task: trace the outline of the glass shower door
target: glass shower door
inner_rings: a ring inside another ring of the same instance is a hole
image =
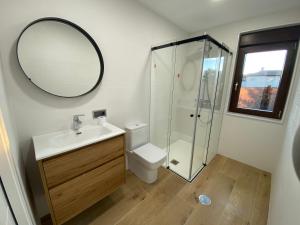
[[[172,98],[171,94],[172,92],[172,86],[174,73],[175,53],[175,47],[170,47],[168,48],[163,48],[152,52],[151,77],[151,91],[150,114],[150,143],[151,143],[166,151],[167,154],[169,150],[169,131],[171,108],[170,110]]]
[[[225,107],[225,99],[223,95],[224,91],[224,87],[226,74],[228,74],[229,66],[229,65],[231,58],[229,53],[223,50],[222,49],[221,54],[219,70],[218,81],[215,100],[213,113],[213,117],[210,134],[207,153],[206,158],[205,156],[206,162],[204,163],[208,164],[214,157],[217,153],[219,146],[219,140],[221,129],[223,116],[223,112]]]
[[[190,180],[190,171],[193,148],[193,143],[195,128],[198,95],[201,76],[204,45],[205,41],[198,41],[176,46],[175,57],[175,62],[173,82],[172,97],[170,128],[169,147],[169,168],[186,179]]]
[[[216,98],[217,87],[218,85],[219,71],[221,60],[221,49],[213,43],[209,41],[205,41],[205,50],[202,69],[201,83],[199,91],[196,127],[195,131],[194,144],[194,148],[192,158],[192,162],[190,170],[191,174],[191,179],[197,175],[199,171],[203,168],[205,163],[206,163],[207,153],[209,147],[211,131],[213,120]]]

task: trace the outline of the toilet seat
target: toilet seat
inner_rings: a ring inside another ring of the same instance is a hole
[[[151,164],[155,164],[158,163],[166,157],[166,152],[156,146],[151,144],[152,143],[148,143],[144,145],[137,148],[133,150],[133,154],[134,153],[141,158],[147,162]]]

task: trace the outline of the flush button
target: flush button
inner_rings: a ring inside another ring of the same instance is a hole
[[[106,109],[102,109],[104,110],[96,110],[92,112],[93,116],[94,120],[95,119],[101,116],[105,116],[105,118],[107,114],[106,113]]]

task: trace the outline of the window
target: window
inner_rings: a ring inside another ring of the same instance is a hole
[[[290,27],[250,33],[241,35],[232,89],[229,111],[237,113],[266,117],[270,118],[281,119],[286,101],[292,76],[298,45],[298,40],[300,36],[300,25],[294,27]]]

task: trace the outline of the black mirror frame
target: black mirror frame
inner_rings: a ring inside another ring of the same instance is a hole
[[[65,19],[54,17],[46,17],[35,20],[27,25],[22,31],[19,36],[17,40],[16,51],[17,59],[22,71],[28,80],[37,87],[45,92],[58,97],[67,98],[74,98],[86,95],[93,91],[101,82],[103,77],[104,71],[104,62],[102,54],[97,44],[93,38],[82,28],[76,24]],[[83,94],[69,97],[57,95],[47,91],[40,87],[36,84],[32,82],[28,75],[26,74],[21,65],[18,54],[18,49],[20,38],[21,38],[23,33],[31,26],[35,24],[44,21],[51,21],[60,22],[70,26],[74,28],[83,34],[90,42],[93,46],[98,56],[100,64],[100,72],[98,81],[96,83],[90,90]]]

